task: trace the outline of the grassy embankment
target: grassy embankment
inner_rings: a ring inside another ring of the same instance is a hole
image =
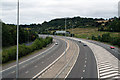
[[[119,41],[120,39],[117,38],[120,38],[120,32],[104,32],[104,31],[98,31],[98,28],[94,28],[93,27],[91,28],[89,27],[89,28],[75,28],[75,29],[73,29],[73,34],[75,34],[75,37],[77,37],[77,38],[92,39],[92,36],[95,36],[97,38],[98,36],[101,36],[102,37],[103,34],[109,34],[111,38],[110,37],[108,41],[97,40],[99,41],[105,42],[109,44],[113,44],[120,47],[119,43],[120,41]],[[68,31],[70,31],[72,33],[72,29],[68,29]],[[118,43],[115,43],[115,41],[118,42]],[[102,38],[101,38],[102,39]],[[112,38],[112,39],[111,39]],[[114,41],[113,40],[114,40]]]
[[[33,45],[27,46],[25,44],[19,45],[19,58],[20,58],[24,56],[28,55],[35,51],[43,48],[47,46],[48,44],[52,43],[53,39],[52,37],[48,37],[44,39],[42,38],[38,38],[31,44]],[[13,60],[16,60],[16,46],[11,47],[6,49],[3,49],[2,56],[2,63],[6,63]]]

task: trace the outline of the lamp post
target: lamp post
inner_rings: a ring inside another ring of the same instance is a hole
[[[19,49],[19,0],[17,2],[17,48],[16,61],[16,78],[18,78],[19,72],[19,63],[18,59]]]
[[[65,63],[66,61],[66,52],[67,44],[65,44]],[[65,38],[66,38],[66,17],[65,19]],[[65,40],[66,40],[66,39],[65,39]]]

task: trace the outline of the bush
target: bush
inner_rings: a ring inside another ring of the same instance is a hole
[[[115,37],[111,38],[111,41],[110,41],[113,45],[117,45],[120,46],[120,37]]]
[[[105,33],[107,34],[103,34],[102,37],[101,41],[106,42],[110,42],[110,40],[111,38],[109,33]]]
[[[53,39],[52,37],[48,37],[44,39],[42,38],[38,38],[34,41],[32,45],[28,46],[24,45],[26,44],[19,45],[19,58],[20,58],[27,55],[36,50],[41,49],[51,43],[52,43]],[[16,58],[16,46],[8,49],[3,50],[2,55],[2,63],[5,63],[9,61],[17,59]]]
[[[93,40],[97,40],[97,39],[93,34],[92,39]]]
[[[101,37],[100,35],[96,38],[93,34],[92,39],[92,40],[96,40],[104,42],[110,43],[114,45],[116,45],[120,47],[120,37],[111,37],[109,33],[105,33],[107,34],[103,34]]]

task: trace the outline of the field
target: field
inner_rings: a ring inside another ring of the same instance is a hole
[[[98,28],[74,28],[73,30],[71,29],[66,30],[69,31],[74,34],[75,34],[76,37],[81,38],[91,38],[92,36],[93,35],[97,37],[98,35],[102,36],[101,35],[106,33],[110,33],[110,36],[113,37],[119,37],[120,36],[120,32],[108,32],[98,31]]]

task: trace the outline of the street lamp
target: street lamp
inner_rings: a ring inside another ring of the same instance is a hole
[[[65,44],[65,63],[66,61],[66,52],[67,44]],[[66,38],[66,17],[65,19],[65,38]],[[65,39],[65,40],[66,40],[66,39]]]
[[[19,72],[19,63],[18,59],[19,49],[19,0],[17,2],[17,48],[16,61],[16,78],[18,78]]]

